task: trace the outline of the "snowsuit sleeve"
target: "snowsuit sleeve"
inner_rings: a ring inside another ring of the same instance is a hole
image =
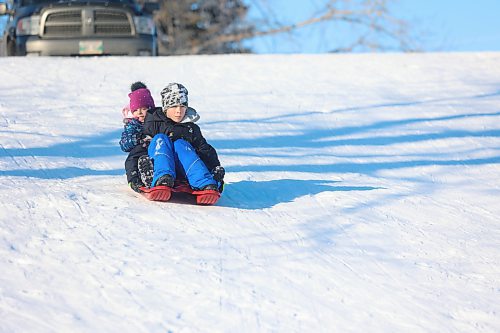
[[[142,134],[142,124],[136,120],[130,120],[124,125],[124,129],[121,135],[121,138],[119,143],[121,148],[123,152],[129,152],[137,145],[140,138]]]
[[[209,144],[203,136],[200,129],[198,125],[193,124],[192,129],[193,127],[193,138],[191,143],[202,160],[210,171],[214,169],[215,167],[220,165],[220,162],[218,158],[218,155],[214,147]]]
[[[132,148],[125,161],[125,171],[126,169],[127,182],[131,182],[132,180],[133,179],[139,177],[138,162],[139,158],[144,155],[148,155],[147,148],[146,148],[141,145],[136,145],[136,146]]]

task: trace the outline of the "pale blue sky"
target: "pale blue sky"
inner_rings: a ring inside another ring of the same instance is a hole
[[[396,17],[406,19],[412,27],[412,35],[418,36],[417,43],[426,51],[500,51],[500,0],[395,0],[389,5]],[[340,27],[326,31],[323,27],[304,28],[293,34],[283,34],[279,36],[260,38],[249,43],[257,53],[319,53],[326,52],[339,44],[338,41],[349,41],[353,31]],[[273,13],[272,18],[282,23],[288,23],[294,20],[307,19],[324,4],[325,0],[245,0],[253,6],[250,15],[258,18],[260,11],[266,11],[270,8]],[[253,4],[260,3],[260,8]]]
[[[417,44],[425,51],[500,51],[500,0],[393,0],[391,7],[393,12],[397,17],[405,19],[411,23],[413,34],[418,36]],[[322,26],[315,26],[302,29],[292,34],[281,34],[270,37],[253,40],[247,43],[257,53],[324,53],[339,45],[352,39],[352,31],[342,27],[327,30]],[[251,17],[258,17],[263,10],[268,17],[281,23],[288,23],[308,18],[321,7],[325,0],[245,0],[252,8],[250,13]],[[3,24],[0,22],[0,31],[3,31]]]

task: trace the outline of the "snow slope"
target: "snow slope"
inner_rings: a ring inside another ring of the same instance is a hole
[[[500,53],[452,54],[427,54],[258,56],[250,55],[148,58],[0,58],[0,332],[500,332]],[[227,172],[225,193],[216,206],[204,207],[175,203],[148,202],[127,188],[123,167],[125,156],[117,145],[122,127],[120,112],[127,99],[129,84],[136,80],[146,81],[159,105],[159,91],[170,81],[184,82],[190,92],[190,104],[202,115],[199,123],[208,141],[216,147]]]

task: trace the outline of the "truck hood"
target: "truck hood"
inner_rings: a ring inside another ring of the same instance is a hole
[[[18,8],[18,12],[17,15],[21,17],[39,13],[45,9],[50,8],[79,7],[89,7],[100,6],[110,8],[124,8],[130,10],[137,15],[141,15],[140,7],[134,1],[126,0],[86,0],[88,1],[80,0],[61,0],[57,1],[49,0],[21,0],[23,6]]]

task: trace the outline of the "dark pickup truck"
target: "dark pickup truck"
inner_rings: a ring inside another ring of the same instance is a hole
[[[2,17],[8,16],[6,25],[1,41],[0,50],[4,55],[11,56],[35,55],[46,56],[120,55],[139,56],[157,56],[156,31],[154,23],[151,15],[145,11],[133,0],[6,0],[0,0],[0,13]]]

